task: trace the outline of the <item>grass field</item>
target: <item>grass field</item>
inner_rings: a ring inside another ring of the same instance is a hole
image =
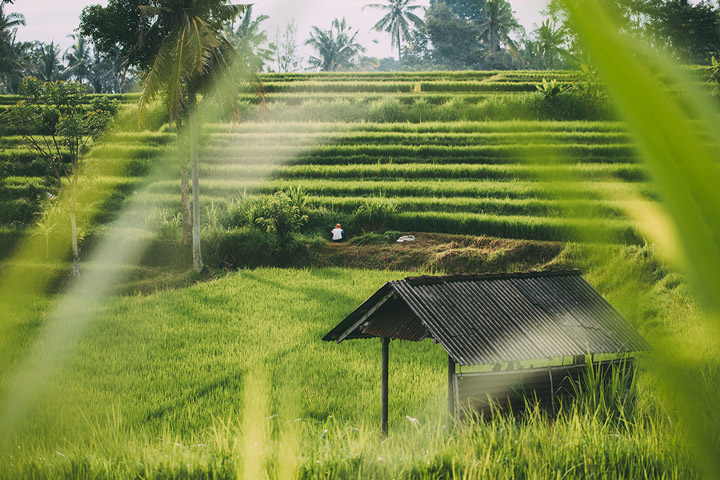
[[[53,351],[53,343],[32,347],[52,323],[68,281],[67,228],[41,226],[48,196],[58,192],[49,172],[13,131],[0,133],[0,274],[21,278],[0,301],[24,305],[0,320],[0,407],[14,398],[13,382],[44,392],[22,424],[3,437],[0,478],[686,478],[699,477],[692,446],[677,427],[672,405],[664,401],[652,359],[641,359],[636,402],[628,409],[611,392],[566,406],[556,420],[534,411],[518,420],[504,417],[451,429],[445,416],[447,359],[438,345],[392,342],[391,351],[390,439],[382,442],[378,431],[380,342],[322,343],[319,338],[386,281],[420,273],[582,267],[589,281],[649,339],[676,338],[691,358],[689,371],[714,371],[703,360],[714,351],[713,336],[691,321],[699,308],[683,279],[661,265],[654,248],[626,215],[639,200],[653,202],[659,197],[625,127],[603,108],[567,99],[549,103],[534,87],[546,76],[569,86],[579,79],[574,72],[435,72],[391,74],[263,75],[268,92],[264,104],[241,94],[242,121],[230,124],[207,112],[201,139],[200,185],[204,252],[213,269],[203,277],[189,274],[189,253],[179,243],[180,184],[175,133],[164,122],[161,106],[152,111],[143,129],[135,132],[134,95],[124,96],[117,129],[96,144],[87,157],[87,189],[81,221],[83,259],[104,245],[120,248],[139,237],[151,245],[139,265],[87,262],[82,271],[113,284],[113,292],[88,314],[88,328],[71,336],[73,348],[53,362],[53,382],[36,386],[42,377],[21,379],[32,367],[32,349]],[[299,188],[308,222],[297,236],[302,252],[297,261],[278,261],[248,214],[279,191]],[[132,215],[143,217],[119,239],[109,224],[132,205]],[[342,249],[327,245],[326,233],[339,220],[351,239]],[[417,245],[396,245],[386,233],[416,233]],[[303,269],[222,269],[279,264],[310,266]],[[34,257],[13,258],[14,249],[36,244]],[[235,253],[240,260],[229,265],[221,251]],[[3,96],[0,109],[18,99]],[[313,265],[354,267],[317,269]]]
[[[320,337],[385,281],[404,277],[402,272],[330,270],[266,270],[245,271],[194,287],[152,295],[111,299],[100,311],[40,404],[34,409],[12,454],[0,460],[0,467],[9,477],[66,476],[85,478],[222,478],[249,477],[249,471],[280,478],[347,478],[441,478],[451,476],[466,478],[530,478],[563,476],[586,478],[686,478],[694,475],[684,443],[648,392],[643,376],[635,409],[618,415],[611,401],[604,407],[590,403],[567,407],[560,420],[550,423],[539,411],[520,421],[501,418],[450,432],[444,415],[446,359],[441,348],[431,343],[392,342],[391,349],[390,439],[380,443],[376,420],[379,414],[379,342],[364,339],[339,345],[320,342]],[[7,380],[8,370],[38,332],[38,320],[25,318],[4,331],[0,379]],[[419,420],[417,426],[406,419],[406,415]]]

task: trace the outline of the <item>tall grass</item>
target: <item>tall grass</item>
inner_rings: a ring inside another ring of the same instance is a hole
[[[659,230],[655,237],[665,248],[666,255],[687,273],[705,308],[705,312],[698,315],[697,321],[705,321],[716,339],[720,328],[720,204],[717,192],[720,176],[716,164],[720,136],[717,131],[717,103],[706,92],[696,87],[688,74],[663,56],[620,34],[612,19],[595,4],[568,0],[565,4],[577,29],[580,39],[597,65],[615,105],[633,133],[672,220],[672,227]],[[709,372],[694,362],[689,362],[685,353],[671,342],[663,342],[657,356],[662,373],[670,387],[665,395],[673,404],[695,442],[708,478],[720,476],[720,433],[717,427],[719,418],[717,381],[702,377]],[[703,357],[704,362],[713,366],[718,364],[717,350]],[[676,96],[666,94],[665,82],[669,83],[684,95]],[[663,72],[664,82],[654,73]]]
[[[337,345],[318,341],[320,337],[385,281],[408,275],[404,272],[259,269],[180,290],[114,299],[102,312],[44,398],[17,437],[11,454],[0,458],[0,472],[12,478],[62,477],[145,478],[246,478],[251,477],[290,478],[554,478],[560,476],[591,478],[688,478],[696,476],[685,441],[651,393],[647,377],[641,377],[635,408],[620,408],[624,400],[612,389],[563,406],[554,421],[532,408],[519,420],[506,415],[449,430],[445,415],[446,356],[439,346],[429,343],[392,342],[391,348],[390,438],[383,442],[375,419],[379,410],[379,342],[368,340]],[[4,338],[11,347],[0,352],[3,359],[18,355],[37,336],[36,322],[46,304],[17,322]],[[0,379],[8,378],[7,362],[1,362]]]

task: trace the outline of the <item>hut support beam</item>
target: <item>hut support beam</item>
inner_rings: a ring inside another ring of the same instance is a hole
[[[381,378],[382,376],[381,393],[381,429],[383,438],[387,438],[388,430],[388,385],[389,347],[390,339],[387,337],[382,337],[382,371]]]
[[[448,421],[450,422],[454,419],[455,401],[454,374],[455,376],[456,365],[455,361],[448,354]]]

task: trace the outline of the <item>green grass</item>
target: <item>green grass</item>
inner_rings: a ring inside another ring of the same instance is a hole
[[[445,427],[446,357],[440,346],[429,343],[392,342],[391,349],[390,440],[380,443],[376,420],[379,409],[379,341],[362,340],[338,344],[321,342],[319,338],[385,281],[404,277],[404,272],[262,269],[246,271],[194,287],[150,295],[111,299],[79,342],[67,363],[14,442],[14,453],[0,459],[0,471],[17,478],[51,475],[118,478],[172,476],[230,478],[257,467],[275,478],[279,468],[289,468],[298,477],[435,478],[439,475],[548,478],[561,471],[582,478],[694,477],[683,441],[646,391],[644,382],[635,412],[623,421],[587,406],[567,406],[560,419],[552,423],[538,413],[518,422],[508,417],[451,432]],[[4,320],[0,369],[0,386],[7,380],[9,359],[20,355],[38,334],[47,301],[43,299],[30,317]],[[291,461],[278,456],[279,450],[296,447]],[[405,414],[420,420],[417,429],[405,418]]]
[[[168,291],[108,298],[50,387],[0,460],[0,478],[263,478],[335,478],[696,478],[692,449],[676,426],[674,411],[664,404],[649,361],[641,367],[637,409],[618,419],[586,399],[554,421],[532,414],[518,421],[505,417],[455,430],[443,429],[446,357],[437,345],[393,342],[391,374],[391,439],[381,443],[377,430],[379,386],[379,344],[370,340],[327,345],[318,339],[385,281],[407,275],[401,272],[328,269],[244,271],[191,287],[174,289],[198,279],[183,271],[154,272],[148,267],[90,264],[83,271],[106,273],[119,291]],[[586,267],[609,262],[606,271],[590,270],[587,278],[646,334],[676,334],[698,362],[691,371],[705,371],[710,333],[694,320],[697,307],[682,278],[667,275],[654,261],[656,254],[625,215],[628,197],[659,199],[657,186],[647,182],[627,126],[616,121],[586,121],[614,117],[571,102],[549,107],[533,89],[545,76],[567,84],[578,79],[575,72],[433,72],[392,74],[263,74],[269,93],[267,113],[248,103],[241,107],[253,122],[207,124],[203,130],[201,178],[202,219],[209,220],[235,197],[262,198],[283,188],[303,186],[308,200],[320,222],[353,219],[353,212],[365,204],[394,206],[381,229],[485,235],[526,240],[578,240],[645,245],[603,250],[599,261],[572,244],[549,265]],[[88,155],[89,174],[104,196],[89,199],[88,214],[99,220],[88,225],[82,255],[112,234],[105,222],[132,197],[150,209],[166,206],[170,215],[179,212],[178,166],[172,160],[164,171],[168,180],[153,180],[147,193],[140,188],[153,165],[176,156],[175,134],[154,114],[159,131],[113,132]],[[25,226],[32,222],[47,184],[16,135],[0,137],[0,247],[8,254],[29,231]],[[8,380],[44,327],[58,297],[31,297],[24,315],[3,314],[0,323],[0,401],[8,399]],[[68,279],[65,257],[56,262],[0,263],[0,270],[43,280],[45,290],[55,290]],[[422,255],[466,255],[483,268],[506,251],[452,242],[446,251]],[[135,129],[133,96],[125,96],[121,121]],[[149,253],[164,259],[185,251],[168,241]],[[128,237],[150,237],[145,227],[125,231]],[[205,227],[203,240],[210,240],[224,231]],[[692,124],[703,146],[702,125]],[[420,419],[417,430],[404,415]],[[424,265],[456,265],[451,260]],[[366,225],[352,224],[359,234]]]

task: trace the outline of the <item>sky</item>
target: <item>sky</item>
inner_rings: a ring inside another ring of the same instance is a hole
[[[295,18],[298,29],[298,43],[302,43],[308,38],[313,24],[327,30],[334,18],[346,17],[349,25],[359,31],[357,39],[366,49],[366,55],[383,58],[394,55],[395,50],[391,48],[388,34],[373,31],[372,27],[382,15],[381,10],[367,9],[363,10],[363,6],[369,3],[383,3],[383,0],[255,0],[254,15],[265,14],[271,18],[261,24],[267,32],[269,38],[274,39],[277,28],[283,28],[290,18]],[[25,15],[27,26],[19,28],[18,39],[23,41],[38,40],[45,42],[54,41],[66,49],[73,41],[67,36],[78,26],[80,13],[85,6],[93,4],[106,4],[108,0],[16,0],[14,4],[6,7],[6,12],[16,12]],[[541,22],[540,12],[545,6],[548,0],[509,0],[520,22],[528,31],[532,30],[533,25]],[[299,50],[303,55],[312,54],[312,49],[304,46]],[[418,0],[417,4],[425,6],[429,5],[429,0]],[[243,3],[242,0],[233,3]]]

